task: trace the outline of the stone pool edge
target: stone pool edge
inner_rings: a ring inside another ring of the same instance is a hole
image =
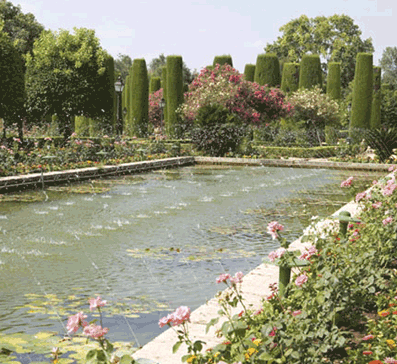
[[[176,332],[171,328],[169,328],[134,353],[133,358],[145,364],[177,364],[182,363],[181,357],[187,354],[187,347],[183,344],[175,354],[172,353],[172,347],[178,341]],[[279,267],[271,264],[263,263],[244,276],[241,286],[241,292],[244,297],[246,308],[259,309],[264,298],[271,294],[269,285],[278,282]],[[223,341],[224,339],[216,337],[216,331],[219,330],[225,319],[220,319],[217,325],[212,326],[206,334],[206,324],[213,318],[219,317],[218,312],[221,308],[217,301],[216,296],[192,312],[189,327],[189,336],[193,343],[196,340],[201,340],[206,343],[203,350],[213,347]],[[358,204],[352,200],[334,213],[332,216],[338,215],[342,211],[349,211],[352,217],[358,213]],[[301,242],[302,236],[290,244],[289,250],[298,250],[302,251],[311,244]],[[239,313],[243,308],[239,305],[231,311],[233,315]],[[324,219],[315,225],[320,227],[328,223],[329,219]],[[366,189],[366,192],[370,191],[373,187]],[[387,175],[389,176],[393,175],[393,172]],[[229,272],[233,274],[236,272]]]
[[[107,165],[99,167],[91,167],[78,169],[40,173],[3,177],[0,178],[0,193],[4,193],[44,187],[52,185],[77,182],[97,178],[145,172],[152,170],[185,166],[194,164],[229,165],[262,166],[285,167],[312,168],[325,168],[355,170],[380,171],[387,171],[391,164],[359,163],[337,162],[328,161],[325,159],[305,159],[301,158],[279,159],[260,159],[238,158],[212,157],[188,156],[190,157],[178,157],[128,163],[117,165]]]

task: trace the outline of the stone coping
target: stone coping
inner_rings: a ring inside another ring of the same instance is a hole
[[[228,165],[263,166],[306,168],[325,168],[355,170],[382,171],[387,171],[391,164],[359,163],[337,162],[328,161],[325,159],[308,159],[300,158],[278,159],[260,159],[238,158],[210,157],[190,156],[188,157],[179,157],[129,163],[117,165],[107,165],[99,167],[91,167],[78,169],[22,175],[3,177],[0,178],[0,193],[5,193],[20,190],[32,189],[52,185],[75,182],[102,177],[114,176],[144,172],[157,169],[168,168],[197,164]]]

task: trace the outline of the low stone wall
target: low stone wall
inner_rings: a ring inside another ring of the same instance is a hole
[[[6,177],[0,178],[0,193],[5,193],[20,190],[30,189],[52,185],[76,182],[103,177],[114,176],[144,172],[157,169],[169,168],[190,165],[195,163],[194,157],[176,157],[150,161],[146,161],[122,164],[113,166],[92,167],[62,171],[39,173]]]
[[[157,169],[170,168],[195,164],[230,165],[263,166],[307,168],[325,168],[355,170],[382,171],[387,171],[390,165],[386,164],[360,163],[332,162],[326,160],[310,159],[260,159],[238,158],[208,157],[179,157],[162,159],[158,160],[129,163],[112,166],[93,167],[62,171],[13,176],[0,178],[0,193],[4,193],[29,189],[40,188],[51,185],[62,184],[76,182],[103,177],[114,176],[144,172]]]

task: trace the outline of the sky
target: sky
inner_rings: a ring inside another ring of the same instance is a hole
[[[246,63],[255,64],[258,54],[264,53],[264,47],[282,35],[278,28],[303,14],[309,17],[339,15],[344,14],[350,16],[362,32],[362,39],[371,38],[374,46],[373,63],[377,66],[385,48],[397,46],[397,0],[224,0],[126,0],[93,2],[92,0],[10,0],[15,5],[20,5],[23,13],[31,12],[45,28],[53,30],[66,29],[72,31],[74,27],[94,29],[102,47],[116,59],[119,53],[129,55],[132,59],[144,58],[147,64],[162,53],[166,55],[180,55],[188,68],[198,70],[212,63],[216,55],[231,54],[233,61],[233,66],[242,73]]]

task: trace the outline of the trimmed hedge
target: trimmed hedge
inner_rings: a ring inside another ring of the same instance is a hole
[[[298,90],[299,85],[299,81],[300,65],[297,63],[284,63],[283,68],[282,76],[281,89],[284,93],[292,93]]]
[[[245,67],[244,72],[244,76],[245,80],[252,82],[254,82],[255,72],[255,68],[257,67],[253,64],[246,64]]]
[[[167,97],[167,66],[163,66],[162,68],[161,81],[161,86],[163,90],[163,97],[166,102],[163,112],[163,119],[164,125],[167,125],[168,123],[168,116]]]
[[[177,115],[175,111],[182,104],[184,100],[183,89],[183,63],[182,56],[176,55],[167,56],[167,100],[166,98],[168,119],[166,124],[166,131],[168,136],[173,137],[179,136],[180,132],[180,127]]]
[[[151,94],[157,91],[161,88],[161,78],[159,77],[151,77],[149,87],[149,94]]]
[[[341,98],[341,63],[339,62],[330,62],[328,65],[327,88],[326,92],[329,97],[334,100],[340,100]]]
[[[321,64],[319,55],[314,54],[310,55],[303,55],[300,65],[299,84],[299,89],[310,89],[317,85],[321,88],[322,86],[322,75]]]
[[[373,86],[373,58],[372,54],[366,53],[358,53],[356,60],[353,97],[352,104],[350,126],[350,136],[355,143],[361,141],[363,129],[366,130],[370,128],[371,110]]]
[[[143,137],[147,135],[148,121],[148,109],[149,103],[148,98],[149,94],[148,89],[148,81],[147,68],[145,59],[134,59],[132,66],[131,100],[131,104],[132,108],[131,113],[131,121],[130,125],[131,127],[130,134],[139,137]]]
[[[225,64],[229,64],[232,68],[233,66],[233,64],[231,55],[222,55],[220,56],[214,56],[213,67],[215,67],[217,63],[218,64],[221,66]]]
[[[273,53],[266,54],[261,54],[257,56],[257,60],[256,64],[255,71],[254,81],[260,85],[267,85],[273,87],[280,86],[281,82],[280,67],[279,61],[277,55]]]
[[[381,67],[373,67],[373,90],[371,110],[370,129],[376,129],[381,127],[381,71]]]

